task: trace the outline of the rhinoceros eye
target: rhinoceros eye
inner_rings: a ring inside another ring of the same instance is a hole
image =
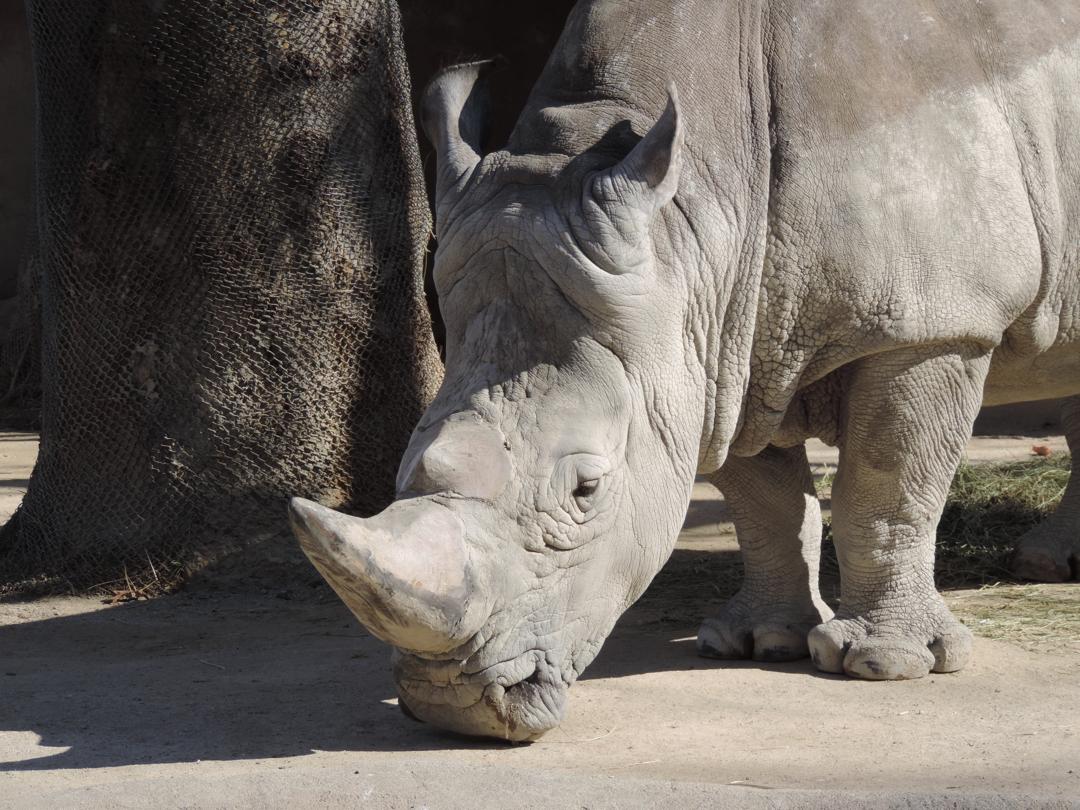
[[[556,464],[551,481],[553,499],[575,523],[582,524],[588,521],[597,514],[598,506],[606,491],[608,474],[611,468],[609,461],[605,457],[589,453],[575,453],[563,457]]]
[[[595,478],[581,481],[575,489],[572,494],[579,508],[583,512],[588,512],[591,507],[591,500],[599,488],[600,482],[600,478]]]
[[[599,501],[605,488],[607,465],[603,458],[586,456],[578,459],[574,467],[571,482],[574,487],[571,492],[572,506],[569,511],[576,521],[580,523],[588,520],[594,515]]]

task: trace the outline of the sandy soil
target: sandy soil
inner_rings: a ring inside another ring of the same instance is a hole
[[[723,601],[709,578],[737,553],[721,502],[706,485],[699,486],[676,555],[648,593],[622,620],[598,659],[573,689],[566,724],[534,745],[513,747],[452,737],[406,719],[396,707],[385,647],[364,633],[290,548],[272,551],[272,574],[254,582],[236,574],[203,578],[180,593],[154,601],[105,606],[93,599],[63,598],[0,604],[0,807],[291,806],[452,807],[967,807],[1080,806],[1080,652],[1032,652],[1008,643],[978,638],[973,663],[962,673],[899,683],[868,683],[821,675],[806,662],[783,665],[713,662],[694,656],[693,638],[698,619]],[[33,437],[0,436],[0,519],[15,503],[35,452]],[[1029,451],[1031,441],[1020,439],[995,457]],[[836,463],[823,448],[814,448],[816,464]]]

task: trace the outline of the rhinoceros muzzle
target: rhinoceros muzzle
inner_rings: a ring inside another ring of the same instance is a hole
[[[558,668],[551,666],[541,651],[530,651],[516,658],[477,672],[468,672],[469,663],[436,662],[399,652],[395,656],[394,667],[401,706],[407,715],[454,732],[470,735],[501,738],[513,742],[532,741],[560,724],[564,716],[568,685]]]

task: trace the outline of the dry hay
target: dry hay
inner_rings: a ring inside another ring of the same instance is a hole
[[[1066,454],[1013,463],[961,464],[954,479],[938,529],[935,572],[936,580],[954,614],[980,636],[1013,642],[1029,650],[1050,652],[1065,649],[1080,651],[1080,584],[1047,585],[1019,583],[1007,567],[1016,539],[1052,514],[1060,500],[1069,478],[1071,458]],[[837,595],[839,574],[830,529],[830,520],[826,517],[822,566],[823,590],[827,597]],[[824,498],[830,494],[832,478],[826,475],[818,483],[819,494]]]
[[[945,593],[947,603],[956,616],[976,634],[989,638],[1008,641],[1035,652],[1080,652],[1080,585],[1073,583],[1062,584],[994,585],[972,590],[958,590]]]
[[[938,584],[941,589],[962,588],[1014,580],[1007,566],[1017,538],[1050,515],[1059,503],[1068,481],[1071,460],[1068,454],[1022,462],[999,464],[962,465],[955,476],[938,530],[936,574]]]

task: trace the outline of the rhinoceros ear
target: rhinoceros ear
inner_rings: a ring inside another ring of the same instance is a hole
[[[425,90],[420,108],[421,123],[425,133],[436,149],[438,162],[436,189],[436,209],[439,213],[460,189],[480,160],[482,146],[488,132],[490,101],[484,76],[495,62],[489,60],[462,64],[444,68],[431,81]]]
[[[643,239],[656,213],[675,196],[678,186],[683,154],[683,130],[676,86],[671,83],[667,105],[659,119],[621,162],[593,177],[586,197],[587,217],[596,231],[595,236],[610,257],[618,263],[619,241],[624,245],[636,245]]]

